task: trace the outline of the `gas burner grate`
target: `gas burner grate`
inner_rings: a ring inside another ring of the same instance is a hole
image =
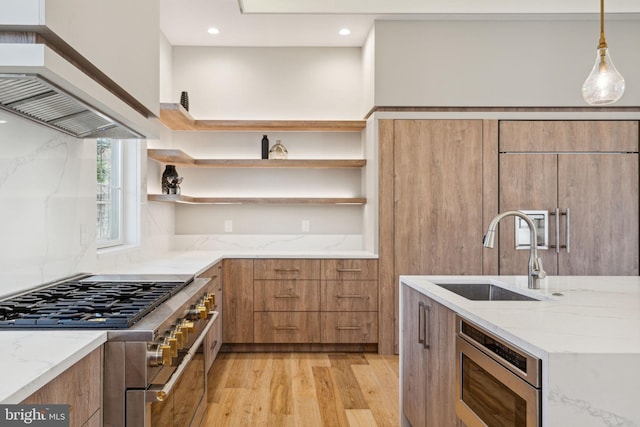
[[[190,282],[141,282],[67,281],[55,285],[0,301],[0,328],[84,328],[117,329],[129,328],[188,284]]]

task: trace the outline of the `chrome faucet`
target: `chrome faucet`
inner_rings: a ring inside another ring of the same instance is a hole
[[[528,288],[533,289],[539,289],[540,285],[539,280],[546,278],[546,273],[543,269],[541,260],[538,256],[537,247],[537,235],[535,225],[529,216],[519,211],[506,211],[495,216],[490,223],[486,234],[483,240],[483,246],[489,248],[494,248],[495,234],[499,222],[504,218],[508,216],[516,216],[522,218],[528,225],[530,233],[530,255],[528,267]]]

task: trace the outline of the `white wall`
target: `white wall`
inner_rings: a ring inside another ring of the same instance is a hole
[[[159,60],[159,96],[160,102],[167,103],[174,102],[178,102],[180,98],[173,98],[173,92],[172,88],[173,74],[172,65],[173,67],[172,49],[173,49],[169,41],[163,33],[160,33]]]
[[[190,114],[197,119],[280,119],[284,120],[307,119],[361,119],[364,114],[362,83],[362,60],[360,48],[237,48],[215,47],[173,47],[173,92],[171,97],[176,103],[182,91],[189,91]]]
[[[0,127],[0,231],[2,238],[0,249],[0,293],[10,293],[79,272],[93,271],[96,263],[96,151],[95,142],[80,140],[4,112],[0,111],[0,120],[7,120]]]
[[[377,21],[375,27],[375,106],[384,106],[586,106],[581,96],[581,85],[593,66],[599,34],[599,21]],[[627,91],[615,106],[636,106],[640,104],[640,84],[635,84],[640,73],[640,56],[637,49],[640,38],[640,19],[617,19],[607,21],[606,33],[612,59],[622,75],[627,77]]]

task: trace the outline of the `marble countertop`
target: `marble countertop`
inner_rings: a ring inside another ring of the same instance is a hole
[[[640,354],[640,277],[602,276],[555,276],[544,279],[539,290],[528,290],[526,276],[401,276],[400,280],[465,317],[541,358],[553,353],[630,354]],[[434,284],[433,282],[474,282],[487,280],[500,283],[526,294],[531,294],[545,299],[541,301],[471,301]]]
[[[124,274],[128,273],[143,274],[200,274],[219,261],[225,258],[332,258],[359,258],[376,259],[377,255],[364,251],[258,251],[252,252],[240,251],[236,252],[226,251],[187,251],[181,252],[175,251],[166,253],[149,260],[111,266],[110,268],[102,270],[96,273],[115,273]]]
[[[0,404],[11,404],[18,403],[49,382],[106,341],[107,332],[103,331],[58,330],[34,331],[0,331],[0,376]],[[187,251],[183,252],[169,252],[145,261],[117,265],[91,273],[102,274],[200,274],[216,263],[224,258],[377,258],[374,254],[367,252],[340,252],[320,251],[306,252],[266,251],[253,253],[239,252]]]
[[[104,331],[22,331],[8,331],[0,333],[0,346],[2,350],[0,358],[0,403],[5,404],[14,404],[20,402],[52,380],[105,342],[108,334]]]

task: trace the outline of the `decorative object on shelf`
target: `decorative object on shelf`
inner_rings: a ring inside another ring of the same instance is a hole
[[[189,111],[189,104],[188,93],[187,91],[183,91],[181,92],[180,103],[185,110],[188,111]]]
[[[283,160],[288,158],[288,152],[284,145],[282,145],[280,140],[276,140],[276,144],[273,145],[269,151],[269,159],[281,159]]]
[[[180,195],[180,185],[184,177],[179,177],[175,167],[175,165],[167,165],[162,175],[162,190],[163,194],[174,195]]]
[[[585,101],[591,105],[605,105],[614,103],[620,99],[624,92],[625,88],[625,83],[624,79],[615,67],[609,55],[604,32],[604,0],[600,0],[600,38],[594,67],[582,86],[582,94]]]
[[[261,159],[268,159],[269,157],[269,140],[267,135],[263,135],[261,142]]]

